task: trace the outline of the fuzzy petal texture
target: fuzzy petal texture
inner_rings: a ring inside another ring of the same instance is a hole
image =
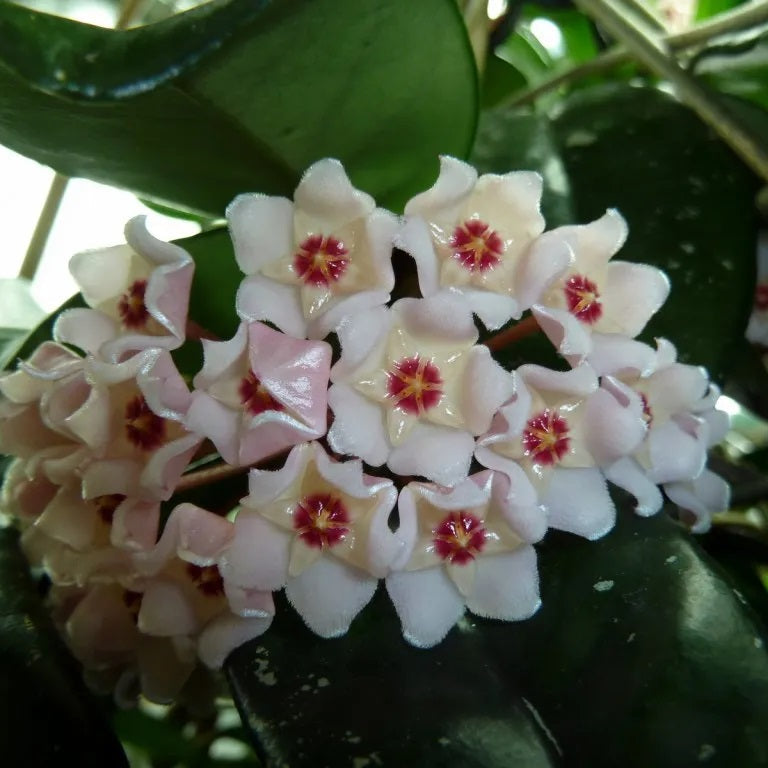
[[[524,546],[513,552],[488,556],[479,559],[473,592],[467,598],[467,607],[472,613],[489,618],[510,621],[527,619],[537,611],[541,604],[539,593],[539,581],[535,549],[531,546]]]
[[[706,533],[711,526],[711,521],[713,513],[727,511],[730,504],[730,487],[721,477],[706,468],[696,479],[683,483],[671,483],[664,485],[664,490],[671,500],[684,510],[694,514],[695,521],[691,528],[693,533]]]
[[[272,622],[272,616],[264,617],[246,618],[228,614],[223,614],[209,623],[201,633],[198,639],[198,654],[203,663],[211,669],[217,670],[222,668],[226,659],[231,652],[242,644],[265,633]]]
[[[312,631],[324,638],[337,637],[346,633],[352,621],[372,598],[379,580],[326,556],[325,556],[290,580],[286,587],[286,597]]]
[[[615,524],[616,511],[602,474],[597,468],[569,469],[558,468],[552,472],[549,486],[543,496],[542,501],[548,511],[548,519],[550,527],[578,535],[591,540],[600,538],[609,532]]]
[[[663,505],[663,497],[657,486],[648,477],[644,469],[632,457],[626,457],[603,469],[608,481],[632,494],[636,500],[635,512],[639,515],[645,517],[656,514]]]
[[[465,610],[464,599],[443,568],[431,568],[423,570],[394,572],[386,578],[386,588],[401,622],[404,638],[412,645],[422,648],[429,648],[439,643],[462,616]]]

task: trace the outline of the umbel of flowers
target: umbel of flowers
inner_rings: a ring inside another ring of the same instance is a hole
[[[2,488],[2,509],[19,528],[29,561],[48,575],[53,617],[92,681],[127,701],[140,692],[159,702],[181,696],[198,663],[217,669],[234,647],[268,630],[274,613],[273,593],[281,589],[312,631],[324,637],[343,635],[383,581],[408,642],[424,648],[440,642],[465,612],[509,622],[529,618],[540,606],[535,545],[551,527],[594,540],[610,532],[616,517],[608,482],[634,495],[638,515],[656,514],[665,494],[684,509],[695,531],[707,530],[712,513],[728,505],[728,486],[706,468],[707,449],[723,437],[727,418],[713,407],[718,394],[703,369],[678,363],[672,342],[658,339],[655,349],[635,339],[668,296],[668,279],[654,267],[615,260],[628,229],[614,209],[594,222],[547,231],[539,209],[542,179],[529,171],[480,176],[462,161],[445,157],[435,186],[413,198],[398,218],[355,189],[337,160],[322,160],[308,169],[291,200],[252,193],[236,198],[227,214],[242,280],[232,312],[241,323],[232,339],[215,339],[187,317],[194,262],[181,247],[155,240],[139,217],[126,226],[127,245],[77,255],[70,266],[89,308],[61,312],[51,339],[0,379],[0,450],[14,457]],[[561,371],[529,363],[509,372],[492,355],[513,337],[543,331],[564,359]],[[392,301],[394,246],[413,257],[420,294]],[[174,501],[174,494],[221,482],[220,506],[213,510]],[[183,342],[202,344],[203,368],[182,377],[173,356]],[[249,471],[247,495],[228,496],[227,482]]]

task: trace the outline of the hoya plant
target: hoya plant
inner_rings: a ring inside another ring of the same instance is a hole
[[[764,3],[643,4],[603,0],[539,4],[433,0],[215,0],[182,12],[170,7],[121,5],[114,29],[99,28],[10,2],[0,4],[0,142],[70,177],[84,177],[128,189],[152,207],[200,222],[201,234],[173,242],[158,239],[140,216],[126,223],[123,241],[72,256],[69,266],[80,292],[23,339],[8,335],[0,378],[0,449],[4,458],[0,568],[2,747],[9,765],[300,766],[768,766],[768,480],[765,475],[767,311],[757,256],[768,168]]]

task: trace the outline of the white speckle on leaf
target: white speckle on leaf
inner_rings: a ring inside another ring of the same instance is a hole
[[[257,680],[262,684],[268,686],[274,686],[277,682],[277,678],[274,672],[269,670],[269,660],[266,658],[256,658],[254,661],[254,673]],[[258,647],[255,652],[258,654],[260,649]],[[265,649],[261,648],[265,655],[266,655]]]
[[[317,680],[317,687],[319,688],[326,687],[331,684],[330,683],[329,679],[324,677],[322,677]]]
[[[675,555],[671,555],[665,559],[665,563],[667,564],[671,564],[677,561],[677,556]]]
[[[447,746],[452,742],[448,738],[443,736],[438,739],[438,743],[442,746]]]
[[[759,649],[763,647],[763,643],[762,639],[758,637],[754,637],[753,639],[753,643],[754,647]]]
[[[530,712],[536,722],[553,745],[558,755],[562,756],[563,752],[559,744],[551,731],[547,726],[534,706],[525,698],[521,696],[521,700]]]
[[[697,758],[699,762],[704,762],[710,759],[715,754],[716,750],[714,746],[705,743],[701,745]]]
[[[684,242],[680,244],[681,249],[686,253],[690,254],[694,253],[696,249],[694,244],[689,242]]]
[[[633,631],[628,637],[626,641],[628,643],[632,643],[634,640],[636,635]]]
[[[742,604],[747,605],[747,602],[743,595],[738,589],[734,588],[731,589],[736,597]]]
[[[593,586],[594,591],[603,592],[608,591],[613,588],[615,582],[612,580],[603,580],[596,582]]]
[[[303,692],[308,692],[311,690],[311,686],[307,684],[305,684],[301,686],[300,690]]]

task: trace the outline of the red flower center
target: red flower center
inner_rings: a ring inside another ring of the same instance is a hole
[[[151,411],[142,395],[137,395],[128,402],[125,409],[125,427],[128,439],[131,443],[142,450],[147,451],[155,449],[165,441],[166,433],[166,421]]]
[[[293,525],[299,537],[308,547],[324,549],[332,547],[342,541],[348,535],[350,520],[349,515],[344,505],[340,499],[329,493],[319,493],[304,497],[298,504],[293,517]]]
[[[757,309],[763,311],[768,310],[768,283],[758,283],[756,287],[754,303]]]
[[[216,565],[204,566],[198,566],[191,563],[186,564],[186,572],[197,589],[208,597],[212,597],[224,594],[224,589],[223,580]]]
[[[597,284],[582,275],[573,275],[566,282],[564,288],[565,297],[569,311],[581,321],[588,324],[593,324],[599,320],[602,315],[602,306]]]
[[[241,380],[238,390],[242,404],[246,411],[253,415],[257,415],[266,411],[284,411],[284,406],[271,395],[252,371],[249,371],[246,377]]]
[[[410,358],[406,358],[395,364],[388,373],[388,396],[394,400],[394,406],[410,414],[421,415],[439,403],[443,393],[442,388],[443,382],[438,368],[426,358],[415,356]]]
[[[319,286],[328,286],[338,281],[343,275],[349,265],[348,250],[341,241],[332,236],[325,236],[318,234],[311,234],[300,244],[293,261],[294,269],[304,283]]]
[[[643,414],[642,415],[647,427],[650,428],[653,422],[653,415],[648,399],[644,393],[639,393],[641,399],[642,405]]]
[[[484,548],[486,541],[486,531],[479,518],[464,510],[452,512],[439,523],[433,530],[433,540],[437,554],[443,559],[453,564],[463,565],[473,560],[478,553]]]
[[[568,451],[570,444],[570,439],[568,435],[568,423],[554,410],[547,409],[529,419],[523,432],[522,440],[526,455],[530,457],[535,463],[550,465],[557,463]]]
[[[500,263],[504,248],[503,241],[496,231],[492,229],[483,221],[476,219],[470,219],[455,228],[454,232],[450,239],[450,245],[453,250],[453,257],[471,272],[484,272],[493,268]]]
[[[121,494],[112,494],[95,497],[92,501],[96,508],[96,510],[105,524],[112,524],[114,513],[117,507],[125,500],[126,496]]]
[[[149,314],[144,302],[146,288],[147,284],[146,280],[136,280],[120,298],[118,302],[117,309],[123,324],[126,328],[138,330],[144,328],[149,317]]]

